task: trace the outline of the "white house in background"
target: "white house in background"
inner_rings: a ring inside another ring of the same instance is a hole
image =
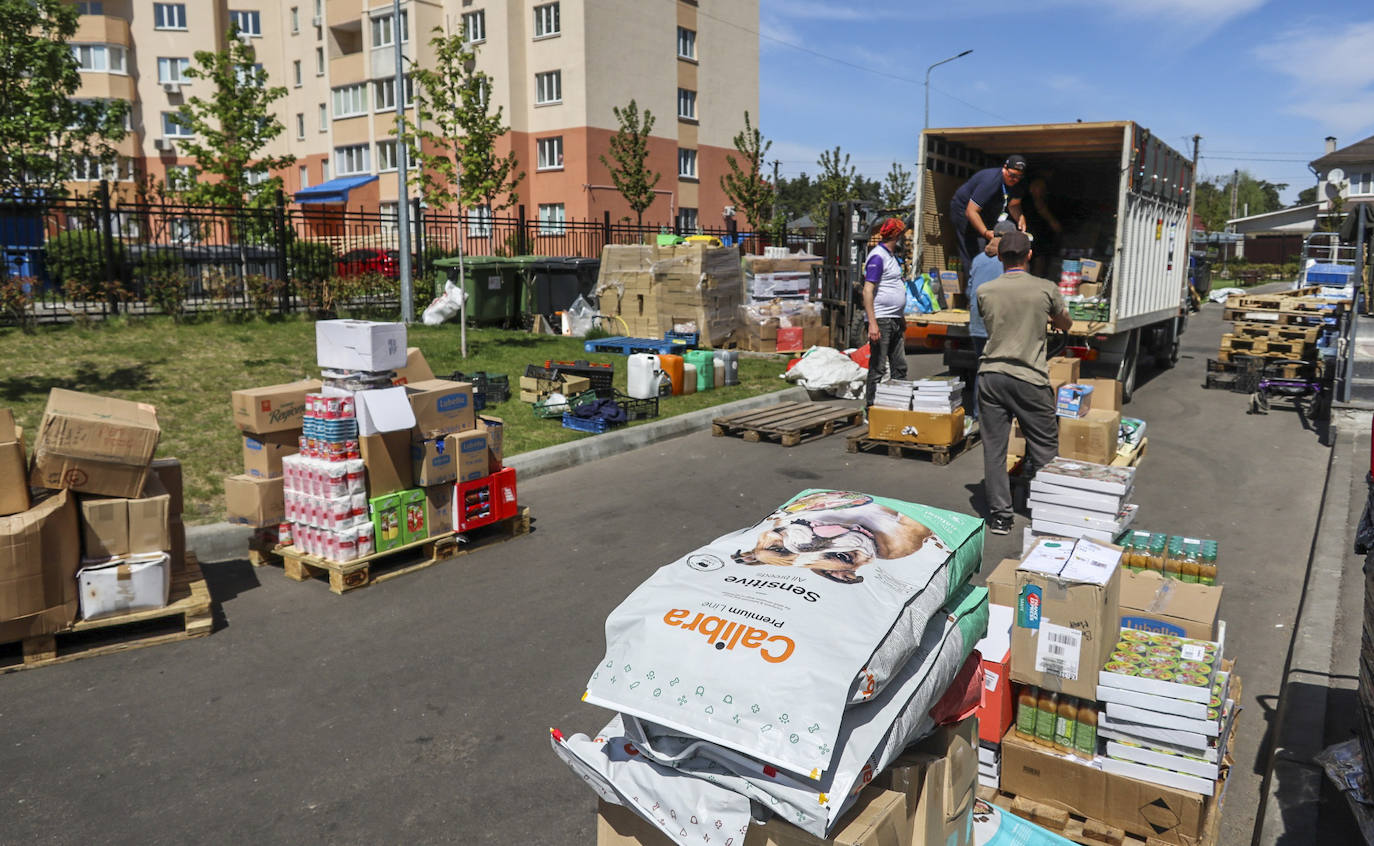
[[[1318,174],[1318,199],[1321,214],[1331,211],[1333,202],[1336,197],[1342,198],[1346,206],[1357,203],[1374,203],[1374,135],[1345,148],[1337,149],[1335,137],[1327,136],[1326,141],[1326,154],[1310,163],[1310,167]]]

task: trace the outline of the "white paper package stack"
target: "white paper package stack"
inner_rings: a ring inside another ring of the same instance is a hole
[[[879,383],[875,391],[874,406],[903,410],[910,410],[914,394],[913,382],[904,380],[887,379]]]
[[[1129,502],[1133,490],[1134,468],[1101,465],[1059,457],[1040,470],[1031,482],[1028,503],[1032,517],[1031,529],[1041,534],[1072,538],[1088,538],[1110,543],[1134,523],[1139,507]]]
[[[928,413],[945,414],[951,413],[962,405],[962,392],[966,384],[956,377],[934,377],[913,382],[914,392],[911,410]]]

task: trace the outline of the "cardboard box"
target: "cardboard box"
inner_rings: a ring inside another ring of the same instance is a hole
[[[1094,282],[1081,282],[1077,289],[1078,295],[1087,298],[1096,298],[1101,296],[1102,290],[1102,285]]]
[[[431,536],[435,536],[453,531],[455,527],[453,510],[455,490],[454,484],[442,484],[424,488],[426,505],[425,512],[425,519]]]
[[[323,383],[315,378],[284,384],[233,391],[231,395],[234,423],[241,431],[259,434],[268,434],[277,432],[298,431],[302,428],[305,410],[305,395],[321,391]]]
[[[447,434],[470,430],[476,427],[473,399],[473,389],[471,383],[433,379],[410,383],[405,388],[415,420],[414,428],[418,439],[431,439]]]
[[[383,552],[400,546],[403,542],[403,532],[402,491],[398,491],[372,497],[369,501],[370,513],[374,528],[374,547],[376,552]]]
[[[474,481],[490,474],[490,462],[487,432],[483,429],[456,434],[454,438],[457,461],[457,482]]]
[[[147,491],[150,495],[138,498],[81,498],[80,506],[84,557],[93,560],[147,553],[165,552],[171,550],[170,523],[170,496],[161,490],[160,481],[154,491]]]
[[[1100,281],[1103,264],[1101,261],[1085,258],[1080,260],[1080,277],[1083,282],[1095,283]]]
[[[410,434],[408,430],[364,436],[360,438],[360,449],[365,467],[369,496],[375,497],[396,492],[413,487],[413,465],[411,453]]]
[[[904,795],[906,815],[910,826],[912,844],[940,844],[944,846],[971,846],[973,842],[973,818],[978,776],[978,720],[970,718],[952,726],[939,729],[920,744],[916,751],[903,754],[877,780],[878,786]]]
[[[964,436],[964,411],[961,407],[950,414],[938,414],[885,408],[874,406],[869,409],[869,437],[878,439],[932,445],[951,445]]]
[[[1076,383],[1068,383],[1057,387],[1057,397],[1056,412],[1058,416],[1070,418],[1081,418],[1087,415],[1092,406],[1092,400],[1093,386]]]
[[[1048,359],[1048,373],[1051,386],[1057,391],[1058,386],[1067,383],[1076,383],[1080,381],[1080,360],[1076,358],[1059,356]]]
[[[183,482],[182,468],[179,459],[174,457],[167,457],[154,459],[150,466],[161,487],[169,496],[169,515],[178,516],[183,513],[184,505]]]
[[[424,489],[413,488],[398,493],[401,516],[401,537],[403,545],[426,539],[429,535],[426,517],[426,495]]]
[[[262,528],[275,527],[285,520],[283,479],[266,479],[242,475],[226,477],[224,482],[227,517],[228,522]]]
[[[1091,573],[1073,566],[1073,558],[1056,574],[1035,569],[1044,552],[1062,542],[1040,541],[1023,560],[1016,573],[1017,583],[1016,623],[1012,633],[1011,679],[1079,697],[1095,699],[1099,669],[1105,664],[1119,637],[1119,605],[1121,570],[1119,562]],[[1092,549],[1112,551],[1119,557],[1119,548],[1094,543]]]
[[[282,457],[299,453],[299,432],[295,430],[266,434],[244,434],[242,452],[245,475],[266,478],[274,478],[282,475]]]
[[[11,411],[7,409],[0,409],[0,516],[15,514],[25,511],[30,507],[29,485],[26,450],[21,429],[16,425]]]
[[[400,323],[341,319],[316,321],[317,363],[321,368],[378,372],[397,370],[406,367],[408,359],[405,324]]]
[[[993,605],[999,605],[1015,608],[1017,602],[1018,592],[1016,572],[1020,564],[1020,559],[1014,558],[1002,559],[986,578],[986,586],[989,593],[989,603]]]
[[[110,496],[138,496],[143,490],[150,462],[160,437],[156,409],[150,405],[54,388],[50,393],[42,422],[34,444],[30,483],[37,487],[70,489],[75,491]]]
[[[486,416],[479,416],[478,427],[486,431],[488,439],[488,448],[490,464],[490,472],[496,472],[502,468],[504,457],[504,425],[502,419]]]
[[[1059,456],[1099,464],[1108,465],[1115,458],[1119,444],[1120,413],[1113,411],[1101,411],[1091,408],[1083,418],[1059,417]]]
[[[396,376],[392,383],[396,385],[404,385],[417,382],[435,379],[433,371],[418,347],[407,347],[406,352],[406,364],[397,370]]]
[[[407,387],[396,387],[353,392],[359,435],[366,436],[389,432],[408,431],[415,427],[416,421],[407,393]],[[350,392],[326,388],[325,393],[331,395],[349,395]]]
[[[1199,846],[1208,810],[1208,799],[1200,794],[1108,773],[1074,757],[1060,754],[1017,737],[1013,729],[1004,736],[1002,746],[1001,787],[1005,791],[1117,827],[1136,835],[1180,846]]]
[[[1210,641],[1215,640],[1219,607],[1223,588],[1169,579],[1156,572],[1148,570],[1121,574],[1120,601],[1121,627]]]
[[[1013,420],[1012,428],[1009,436],[1007,456],[1019,458],[1026,454],[1026,441],[1018,421]]]
[[[777,329],[776,340],[776,350],[785,352],[798,351],[804,349],[805,337],[804,327],[785,327]]]
[[[41,499],[28,510],[15,515],[0,517],[0,642],[12,642],[27,637],[54,633],[72,624],[78,611],[77,572],[80,556],[80,536],[79,519],[74,496],[65,490]]]
[[[457,442],[454,435],[446,435],[411,444],[412,468],[412,484],[426,487],[456,482],[458,469],[457,454]]]
[[[1014,607],[1010,605],[990,605],[987,635],[975,647],[981,655],[984,674],[984,690],[982,702],[977,712],[979,740],[996,744],[1014,721],[1015,703],[1010,675],[1011,636],[1014,620]]]
[[[88,620],[132,611],[166,607],[169,597],[171,568],[168,553],[157,552],[117,558],[112,561],[83,567],[78,572],[81,617]]]
[[[1092,387],[1091,408],[1095,410],[1112,411],[1121,411],[1123,404],[1123,388],[1122,383],[1114,379],[1085,379],[1079,379],[1079,384]]]

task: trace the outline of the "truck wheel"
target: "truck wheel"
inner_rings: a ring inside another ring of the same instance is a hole
[[[1160,342],[1155,351],[1155,361],[1160,370],[1170,369],[1176,365],[1180,356],[1181,336],[1182,332],[1181,319],[1176,319],[1169,322],[1167,326],[1162,332]]]
[[[1135,386],[1140,347],[1140,336],[1138,328],[1130,331],[1125,352],[1118,370],[1117,378],[1122,384],[1122,400],[1124,404],[1130,402]]]

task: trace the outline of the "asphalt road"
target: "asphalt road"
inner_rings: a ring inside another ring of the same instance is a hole
[[[275,568],[254,570],[244,560],[204,566],[220,617],[211,637],[0,677],[0,841],[30,843],[174,843],[196,842],[592,844],[594,796],[549,751],[547,729],[595,732],[609,715],[579,701],[587,677],[603,652],[603,618],[650,571],[721,533],[749,524],[806,486],[846,487],[971,512],[980,508],[981,455],[977,450],[942,468],[921,460],[848,454],[839,436],[791,448],[719,438],[703,432],[529,481],[520,492],[537,519],[532,535],[340,598],[320,584],[292,584]],[[1211,306],[1190,325],[1179,367],[1147,377],[1127,411],[1148,420],[1150,447],[1137,481],[1140,529],[1220,539],[1228,647],[1244,679],[1245,703],[1225,812],[1223,844],[1248,844],[1259,801],[1265,729],[1275,703],[1320,501],[1329,451],[1291,410],[1247,416],[1245,396],[1201,390],[1206,357],[1217,349],[1220,306]],[[990,537],[984,567],[1018,551],[1022,518],[1013,537]],[[939,369],[937,356],[915,358],[916,373]]]

